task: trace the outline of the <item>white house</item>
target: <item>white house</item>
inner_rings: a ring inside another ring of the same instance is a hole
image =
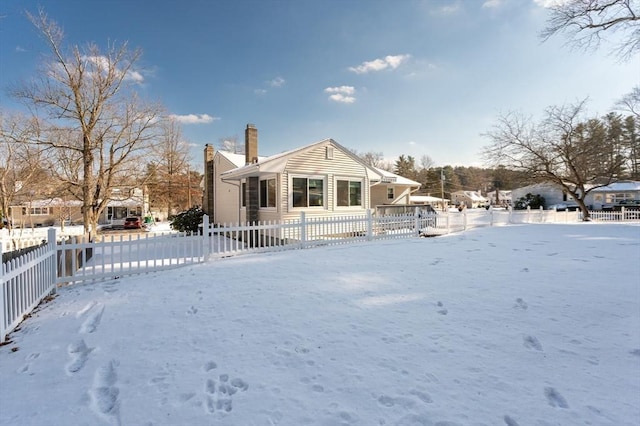
[[[534,196],[539,195],[544,198],[546,206],[555,205],[563,203],[574,205],[575,201],[570,194],[563,190],[559,185],[548,182],[544,182],[526,186],[524,187],[513,189],[511,192],[511,196],[513,203],[517,202],[520,199],[526,197],[527,193]]]
[[[618,209],[623,206],[632,207],[640,207],[640,182],[636,181],[619,181],[608,185],[591,189],[587,194],[585,198],[585,203],[588,208],[593,210],[610,209]],[[529,192],[533,195],[540,195],[545,198],[545,206],[550,206],[560,204],[576,205],[575,201],[571,195],[558,185],[553,183],[540,183],[512,190],[512,199],[515,201],[526,196]]]
[[[451,193],[451,200],[454,205],[460,205],[464,204],[468,208],[474,208],[483,207],[488,206],[489,200],[483,196],[479,192],[473,191],[457,191]]]
[[[636,207],[640,208],[640,181],[619,181],[606,186],[596,188],[586,195],[586,205],[591,205],[594,210],[607,209],[616,209],[623,206],[628,207]]]
[[[11,220],[14,227],[39,227],[59,225],[63,222],[68,223],[80,224],[84,221],[81,209],[83,203],[78,200],[67,200],[60,198],[51,198],[47,199],[30,200],[10,207]],[[148,211],[148,197],[141,188],[114,188],[110,200],[98,219],[98,225],[122,225],[126,216],[141,216]]]
[[[212,223],[223,224],[295,219],[303,212],[309,217],[341,215],[363,215],[378,205],[393,204],[409,204],[410,193],[419,188],[420,184],[392,173],[368,166],[359,157],[332,139],[326,139],[289,151],[267,157],[258,156],[258,135],[256,127],[249,123],[245,131],[245,156],[216,150],[208,144],[205,148],[205,169],[203,209],[212,219]]]

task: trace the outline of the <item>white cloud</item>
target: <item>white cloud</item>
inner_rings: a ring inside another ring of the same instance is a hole
[[[91,70],[91,73],[106,73],[114,66],[106,56],[84,56],[82,59],[88,63],[90,63],[89,69]],[[140,72],[130,69],[125,72],[124,76],[124,80],[135,81],[133,82],[140,83],[144,82],[144,76]],[[124,71],[120,70],[117,70],[121,76]]]
[[[568,2],[570,0],[533,0],[537,5],[542,7],[545,8],[549,8],[555,6],[561,5]]]
[[[347,95],[353,95],[355,92],[355,88],[352,86],[341,86],[337,87],[328,87],[323,90],[327,93],[339,93]]]
[[[367,73],[373,71],[380,71],[388,68],[395,69],[410,58],[410,55],[396,55],[394,56],[390,55],[383,58],[379,58],[372,61],[367,61],[355,67],[350,67],[349,70],[358,74]]]
[[[136,71],[128,70],[125,76],[125,80],[131,80],[140,83],[144,82],[144,78],[140,72]]]
[[[482,6],[484,8],[496,8],[502,5],[503,1],[501,0],[488,0],[484,2]]]
[[[279,76],[270,81],[269,84],[272,87],[281,87],[285,84],[286,80]]]
[[[341,103],[346,103],[351,104],[349,103],[354,103],[356,99],[352,96],[346,96],[342,94],[333,94],[329,96],[330,100]]]
[[[254,93],[261,96],[266,94],[267,92],[267,90],[265,89],[254,89]]]
[[[431,12],[432,15],[452,15],[456,13],[461,9],[460,4],[457,2],[449,5],[443,6],[436,9],[433,9]]]
[[[212,122],[221,118],[217,117],[213,117],[207,114],[197,114],[177,115],[173,114],[168,117],[180,123],[185,124],[203,124]]]
[[[354,103],[356,99],[353,95],[355,94],[355,88],[351,86],[340,86],[336,87],[329,87],[324,89],[324,93],[330,93],[329,99],[336,102],[343,103]]]
[[[15,51],[18,52],[26,52],[28,51],[24,48],[18,45],[17,47],[16,45]]]

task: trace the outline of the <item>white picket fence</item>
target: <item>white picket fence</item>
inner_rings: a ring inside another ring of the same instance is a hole
[[[359,241],[441,235],[477,227],[527,223],[568,223],[581,221],[580,212],[533,210],[520,211],[484,209],[435,213],[390,215],[376,217],[369,211],[361,215],[333,217],[309,217],[302,212],[299,219],[280,222],[261,222],[254,224],[210,225],[206,215],[203,219],[202,231],[198,236],[179,233],[151,235],[107,237],[99,241],[86,241],[80,236],[59,240],[55,228],[48,229],[46,244],[30,253],[3,264],[0,297],[0,342],[45,298],[55,292],[57,286],[87,281],[116,279],[123,276],[147,273],[205,262],[212,258],[226,257],[244,253],[309,248],[321,245],[345,244]],[[639,221],[638,212],[592,212],[593,220]]]

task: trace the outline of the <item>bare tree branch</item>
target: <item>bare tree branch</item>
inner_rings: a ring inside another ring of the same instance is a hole
[[[558,34],[565,33],[568,38],[568,44],[575,48],[583,49],[598,48],[605,38],[605,34],[622,33],[622,41],[612,49],[613,53],[622,60],[628,60],[640,51],[640,2],[636,0],[570,0],[555,3],[549,7],[550,13],[545,29],[539,34],[544,41]]]

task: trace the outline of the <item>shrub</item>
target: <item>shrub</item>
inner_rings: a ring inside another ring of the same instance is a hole
[[[518,210],[527,209],[528,206],[532,209],[539,209],[540,207],[545,205],[545,201],[544,197],[539,194],[534,195],[528,192],[525,197],[522,197],[514,202],[514,209]]]
[[[171,228],[178,231],[183,232],[188,232],[195,233],[199,231],[199,226],[202,222],[204,213],[201,208],[197,207],[193,207],[188,210],[180,213],[174,216],[171,222]]]

